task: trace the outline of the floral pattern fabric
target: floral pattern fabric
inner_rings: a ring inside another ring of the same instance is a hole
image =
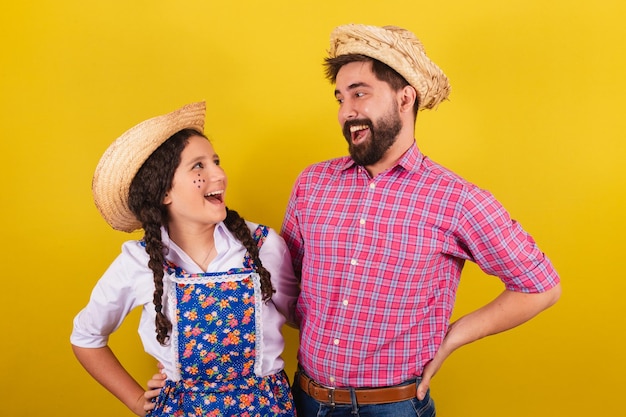
[[[170,290],[171,299],[175,300],[176,324],[172,332],[172,342],[176,348],[180,378],[176,381],[168,381],[156,401],[155,409],[148,416],[165,416],[188,417],[196,416],[227,417],[255,417],[294,416],[295,412],[288,380],[284,372],[260,378],[255,371],[262,336],[260,281],[250,257],[246,256],[242,267],[219,273],[190,274],[168,262],[165,270],[173,284]],[[260,226],[253,235],[260,247],[267,234],[267,228]]]

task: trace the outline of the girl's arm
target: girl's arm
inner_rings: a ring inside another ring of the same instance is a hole
[[[158,361],[157,366],[159,370],[159,373],[155,374],[147,383],[148,390],[144,393],[144,410],[148,411],[154,409],[155,405],[153,400],[160,395],[161,390],[165,385],[166,379],[166,375],[163,370],[164,366]]]
[[[121,364],[108,346],[97,348],[82,348],[72,344],[73,351],[78,360],[91,376],[123,403],[132,411],[139,416],[145,416],[145,407],[147,404],[144,398],[144,390],[130,375]]]

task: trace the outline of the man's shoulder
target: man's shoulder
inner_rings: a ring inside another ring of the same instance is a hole
[[[350,157],[344,156],[323,161],[311,164],[304,169],[300,175],[302,176],[319,175],[332,175],[336,174],[345,169],[355,164]]]
[[[421,168],[420,185],[428,193],[447,199],[453,198],[460,203],[481,204],[492,204],[497,201],[491,192],[466,179],[461,175],[442,165],[425,157]]]
[[[426,157],[425,157],[421,166],[422,175],[426,180],[449,186],[456,188],[474,188],[476,185],[467,180],[459,174],[448,168]]]

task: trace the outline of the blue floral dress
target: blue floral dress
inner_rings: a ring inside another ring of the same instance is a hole
[[[180,378],[176,381],[168,380],[155,401],[155,408],[148,416],[168,416],[185,417],[198,416],[249,417],[294,416],[295,412],[288,380],[284,372],[263,377],[259,376],[260,363],[257,359],[263,323],[259,320],[262,300],[259,275],[255,272],[253,261],[247,253],[242,267],[219,273],[190,274],[170,262],[166,263],[166,274],[172,282],[168,290],[170,297],[175,303],[176,318],[171,337],[177,356]],[[260,248],[268,232],[267,226],[259,226],[253,235]]]

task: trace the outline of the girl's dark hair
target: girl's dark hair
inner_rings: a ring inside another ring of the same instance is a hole
[[[325,75],[328,80],[334,84],[338,73],[342,66],[354,62],[372,62],[372,71],[378,80],[388,83],[394,91],[398,91],[409,84],[407,80],[391,67],[384,63],[378,60],[365,55],[357,54],[346,54],[331,58],[326,58],[324,63],[325,69]],[[419,107],[419,97],[416,97],[413,109],[414,117],[416,117]]]
[[[174,174],[180,162],[180,156],[191,136],[200,136],[206,138],[202,133],[192,129],[184,129],[174,134],[155,150],[145,162],[134,177],[129,190],[129,208],[141,223],[144,230],[145,249],[150,258],[147,266],[153,271],[155,288],[153,295],[153,302],[155,306],[156,316],[155,320],[157,339],[161,345],[165,345],[172,328],[172,324],[163,311],[164,250],[161,233],[161,226],[167,226],[169,218],[166,207],[163,203],[164,196],[171,188]],[[272,287],[269,271],[264,268],[259,257],[259,250],[244,219],[235,211],[227,209],[227,216],[224,222],[226,226],[245,247],[254,262],[254,266],[261,279],[262,300],[267,302],[275,291]]]

